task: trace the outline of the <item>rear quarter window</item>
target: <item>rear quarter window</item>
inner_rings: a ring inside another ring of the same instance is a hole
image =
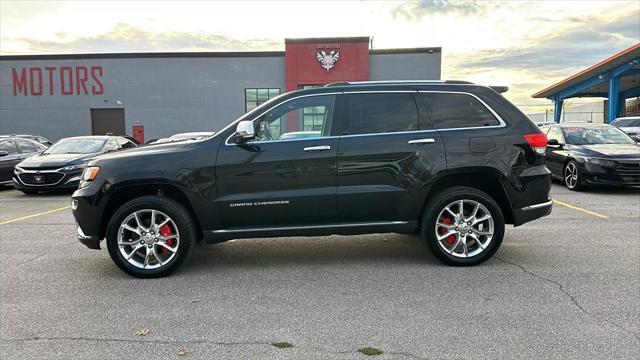
[[[496,117],[485,105],[476,98],[468,94],[454,93],[422,93],[421,97],[427,108],[431,119],[436,129],[445,129],[492,126],[500,125],[500,121]]]

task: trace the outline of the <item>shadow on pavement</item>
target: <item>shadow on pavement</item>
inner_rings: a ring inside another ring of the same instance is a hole
[[[390,264],[422,264],[426,266],[443,266],[428,250],[424,248],[417,236],[392,234],[377,234],[366,236],[338,236],[322,237],[266,239],[244,239],[213,245],[198,243],[193,250],[192,255],[178,272],[185,274],[212,271],[218,271],[222,269],[240,270],[256,267],[273,267],[292,266],[301,267],[323,265],[330,265],[379,264],[381,269]]]

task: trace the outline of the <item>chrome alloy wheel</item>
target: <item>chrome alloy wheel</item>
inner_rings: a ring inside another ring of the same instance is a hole
[[[449,254],[456,257],[472,257],[478,255],[486,249],[492,240],[494,232],[494,221],[492,215],[486,207],[477,201],[468,199],[454,201],[448,205],[439,213],[437,222],[435,228],[435,233],[438,244],[443,249]]]
[[[149,209],[144,209],[136,211],[125,218],[118,230],[118,238],[117,238],[119,250],[125,260],[136,267],[143,269],[156,269],[168,263],[175,257],[180,243],[180,239],[178,229],[174,221],[164,213],[157,210]]]
[[[573,162],[569,162],[566,167],[565,169],[564,178],[566,186],[570,189],[574,189],[576,187],[578,179],[578,170],[576,166]]]

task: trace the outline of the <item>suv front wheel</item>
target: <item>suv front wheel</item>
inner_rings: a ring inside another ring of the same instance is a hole
[[[444,190],[431,199],[422,221],[421,228],[422,239],[438,259],[449,265],[462,266],[468,266],[480,264],[490,258],[498,249],[503,239],[505,225],[503,215],[498,204],[487,194],[474,188],[464,187],[454,187]]]
[[[143,278],[161,277],[172,273],[188,256],[196,237],[195,226],[189,212],[179,203],[170,199],[157,196],[143,196],[130,201],[121,206],[115,213],[108,224],[106,243],[110,256],[117,266],[130,275]]]

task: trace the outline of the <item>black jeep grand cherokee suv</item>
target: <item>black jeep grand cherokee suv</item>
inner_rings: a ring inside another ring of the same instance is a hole
[[[73,194],[72,205],[81,243],[96,250],[104,237],[111,258],[122,270],[137,277],[156,277],[172,273],[187,257],[195,241],[202,238],[210,244],[240,238],[395,232],[400,233],[420,233],[422,240],[441,261],[453,265],[476,265],[494,255],[503,238],[505,224],[519,225],[551,213],[550,174],[544,164],[545,136],[527,117],[493,89],[464,82],[413,82],[344,83],[286,93],[256,108],[209,138],[171,143],[100,156],[87,165],[78,190]]]

